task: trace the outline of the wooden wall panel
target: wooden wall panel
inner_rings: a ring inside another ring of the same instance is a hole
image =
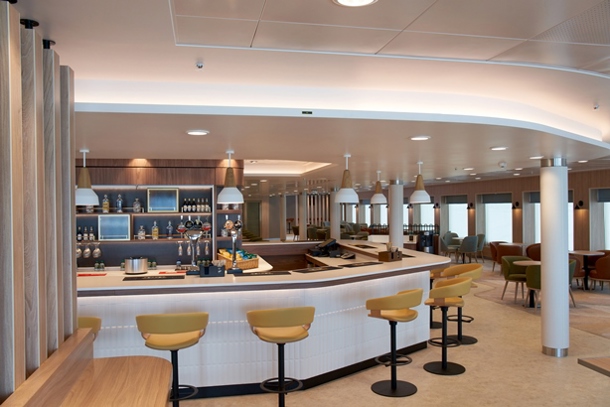
[[[45,253],[44,170],[43,96],[42,71],[42,39],[34,30],[21,28],[23,110],[23,135],[24,211],[30,220],[24,229],[25,249],[25,307],[26,333],[25,337],[26,353],[26,371],[28,377],[47,358],[46,337]]]
[[[44,121],[45,165],[46,235],[47,295],[47,347],[49,355],[55,351],[63,340],[63,302],[61,301],[63,288],[61,281],[62,274],[59,272],[62,242],[60,233],[61,225],[59,218],[61,198],[57,196],[60,189],[58,179],[58,169],[61,158],[59,124],[60,120],[59,113],[59,61],[55,51],[46,48],[43,52]]]
[[[2,328],[0,332],[0,403],[6,399],[11,392],[25,380],[25,352],[24,339],[25,335],[24,274],[24,219],[23,206],[22,135],[21,49],[20,42],[20,16],[8,2],[0,2],[0,237],[0,314]]]
[[[77,310],[76,259],[75,255],[76,249],[75,237],[76,233],[76,221],[74,216],[75,200],[74,182],[75,178],[75,124],[74,101],[74,73],[70,67],[61,65],[60,70],[61,149],[61,195],[63,200],[61,207],[62,214],[61,218],[63,246],[61,262],[62,266],[60,270],[63,275],[63,289],[64,315],[63,319],[64,323],[63,335],[66,340],[77,328]]]

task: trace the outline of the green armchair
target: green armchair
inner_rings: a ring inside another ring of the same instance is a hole
[[[521,287],[522,300],[524,297],[524,285],[526,282],[526,266],[519,266],[514,264],[515,261],[531,260],[530,258],[523,256],[502,256],[502,266],[501,270],[505,279],[505,283],[501,299],[504,299],[505,292],[509,283],[513,282],[517,285],[515,287],[514,302],[516,302],[518,289],[520,285]]]

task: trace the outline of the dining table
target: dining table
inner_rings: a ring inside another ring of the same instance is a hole
[[[583,290],[589,290],[588,282],[589,278],[590,270],[588,262],[590,256],[603,256],[605,253],[597,251],[579,250],[575,250],[568,252],[571,254],[583,257],[583,265],[584,277]]]
[[[520,260],[512,262],[515,265],[528,267],[527,266],[541,265],[541,261],[531,260]],[[536,308],[536,303],[535,299],[534,290],[530,289],[528,290],[529,298],[529,308]]]

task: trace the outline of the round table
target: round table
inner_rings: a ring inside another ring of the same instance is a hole
[[[578,250],[574,250],[569,252],[570,254],[582,256],[583,258],[583,270],[585,274],[584,279],[584,291],[589,289],[588,283],[589,275],[590,270],[588,266],[588,256],[602,256],[606,253],[597,251]]]
[[[513,262],[514,265],[523,266],[530,266],[541,265],[541,261],[531,260],[520,260]],[[532,308],[536,308],[536,304],[534,294],[534,290],[529,290],[529,307]]]

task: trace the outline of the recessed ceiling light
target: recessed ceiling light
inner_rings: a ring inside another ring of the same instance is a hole
[[[533,157],[529,157],[529,159],[535,160],[544,158],[544,156],[531,156]]]
[[[416,136],[409,138],[414,141],[423,141],[428,140],[432,137],[425,135],[420,135]]]
[[[470,173],[470,176],[475,176],[478,174],[476,173]]]
[[[437,177],[436,180],[441,180],[442,178],[441,177]]]
[[[503,151],[508,149],[508,147],[502,146],[499,146],[495,147],[491,147],[490,150],[495,151]]]
[[[374,3],[378,0],[333,0],[333,2],[339,5],[349,7],[357,7],[366,6]]]
[[[589,161],[587,160],[579,160],[578,163],[586,163]]]
[[[452,182],[449,180],[444,181],[447,183]]]
[[[188,135],[197,136],[201,136],[208,135],[210,132],[208,130],[198,129],[188,130],[187,133]]]
[[[260,182],[263,183],[267,182],[267,180],[265,179],[261,179]]]
[[[257,186],[259,184],[255,183],[252,183],[249,185],[253,186]]]
[[[471,171],[475,169],[471,167],[466,167],[468,168],[463,168],[464,171]]]
[[[476,177],[475,180],[479,180],[482,178],[480,177]]]
[[[244,186],[244,189],[249,189],[250,187],[251,186],[246,186],[248,185]]]
[[[520,171],[524,169],[520,167],[519,168],[515,168],[515,171]]]
[[[515,176],[519,176],[521,174],[519,173],[514,173],[513,175]]]

